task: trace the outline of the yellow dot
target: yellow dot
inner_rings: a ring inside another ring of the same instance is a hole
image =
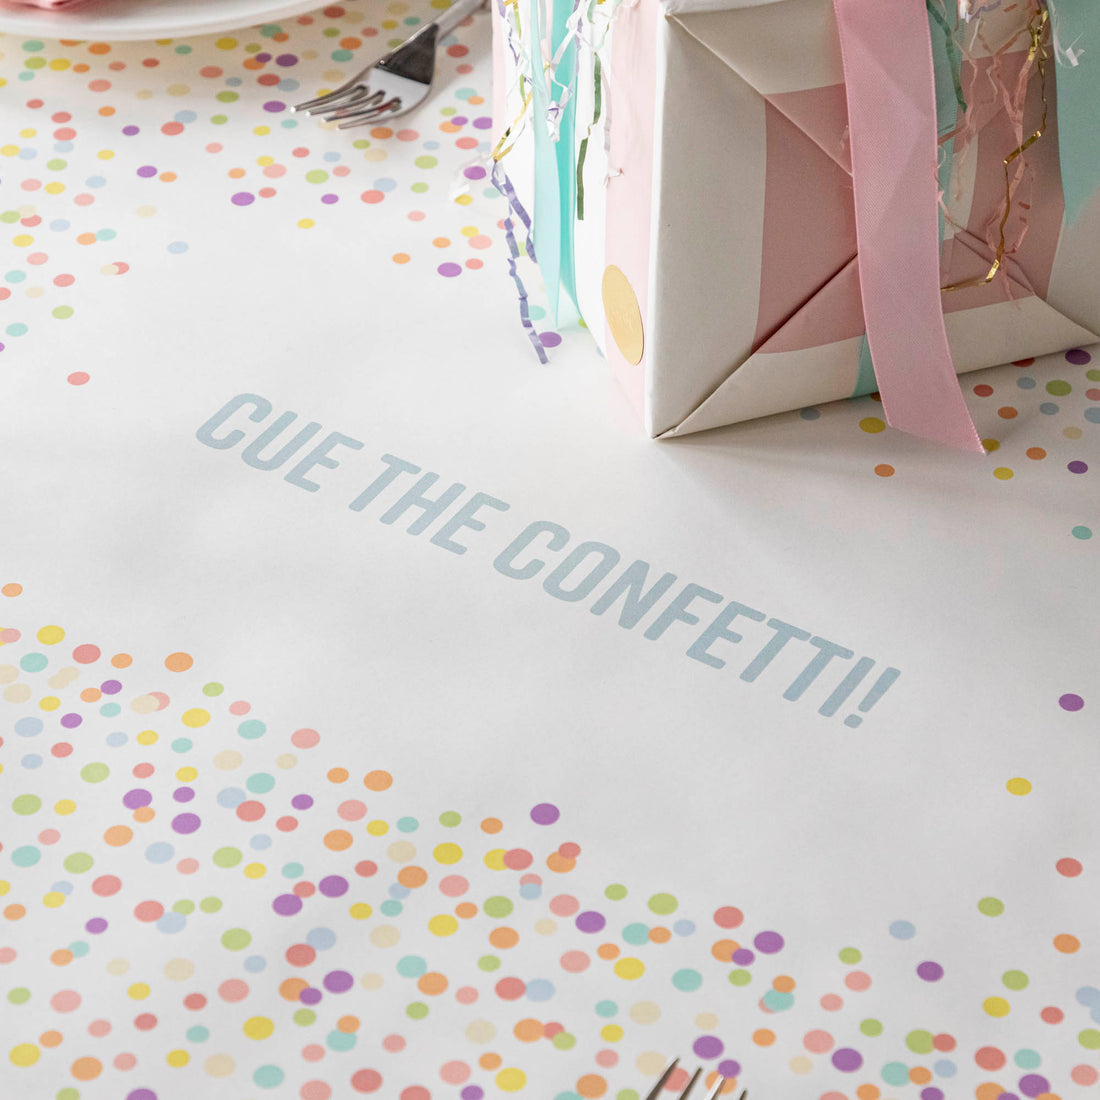
[[[349,913],[353,919],[360,920],[364,920],[370,917],[372,913],[371,905],[361,902],[352,905],[349,910]]]
[[[204,1069],[207,1074],[214,1077],[228,1077],[234,1073],[236,1066],[235,1061],[231,1055],[222,1053],[208,1057],[204,1063]]]
[[[214,764],[220,770],[230,771],[235,769],[240,766],[243,761],[243,757],[241,753],[235,750],[221,750],[214,758]]]
[[[224,50],[230,50],[235,49],[238,43],[236,38],[230,37],[222,37],[217,40],[215,44],[217,48]]]
[[[633,1005],[630,1010],[631,1019],[642,1026],[652,1024],[659,1020],[661,1013],[659,1006],[653,1002],[647,1001],[641,1001]]]
[[[131,985],[127,991],[129,998],[137,1000],[143,1000],[147,998],[151,992],[149,984],[139,982]]]
[[[175,83],[170,85],[166,89],[167,93],[174,96],[178,96],[187,95],[191,90],[188,85],[180,83]]]
[[[381,836],[388,832],[389,826],[385,821],[379,820],[373,820],[367,824],[366,830],[370,836]]]
[[[37,130],[30,128],[24,128],[19,132],[19,136],[25,138],[34,138],[37,134]]]
[[[250,879],[258,879],[263,877],[266,873],[266,869],[265,865],[258,863],[249,863],[244,869],[244,876]]]
[[[789,1067],[794,1073],[802,1075],[809,1073],[813,1067],[812,1060],[805,1056],[800,1055],[792,1058],[789,1063]]]
[[[47,696],[40,700],[39,707],[44,711],[52,711],[60,708],[60,698],[53,696]]]
[[[265,125],[262,125],[254,127],[253,133],[258,136],[267,136],[270,132],[270,127]]]
[[[65,58],[54,58],[49,63],[49,68],[54,71],[63,71],[69,68],[72,62]]]
[[[645,967],[641,960],[631,957],[625,957],[620,959],[615,963],[614,970],[618,977],[625,980],[635,980],[641,977],[645,971]]]
[[[157,742],[158,736],[156,732],[152,730],[141,731],[137,736],[136,739],[139,744],[145,746],[153,745]]]
[[[886,426],[883,420],[877,417],[868,417],[860,420],[859,425],[860,429],[867,433],[876,434],[884,431]]]
[[[1000,447],[1000,443],[997,439],[988,438],[982,440],[982,443],[987,452],[991,453],[997,451]]]
[[[191,766],[186,766],[177,770],[176,777],[180,782],[189,782],[197,778],[198,774],[197,769]]]
[[[1081,438],[1082,432],[1080,428],[1073,426],[1063,428],[1063,433],[1064,437],[1073,440]]]
[[[1021,796],[1027,795],[1032,789],[1032,785],[1030,781],[1025,778],[1020,777],[1016,777],[1009,780],[1006,784],[1006,788],[1008,792],[1014,795]]]
[[[274,158],[271,156],[260,156],[256,162],[259,167],[266,167],[274,164]]]
[[[130,965],[126,959],[120,958],[116,958],[109,961],[106,966],[107,972],[114,976],[121,976],[129,971]]]
[[[12,238],[12,244],[18,247],[27,247],[31,245],[34,240],[33,236],[26,234],[19,234]]]
[[[209,712],[202,708],[193,708],[184,712],[182,716],[182,721],[184,725],[192,728],[197,728],[206,725],[210,720],[210,716]]]
[[[243,1026],[243,1031],[246,1037],[256,1040],[262,1040],[270,1037],[274,1030],[274,1024],[271,1019],[261,1016],[255,1016],[246,1020]]]
[[[494,870],[505,870],[504,857],[507,851],[503,848],[499,848],[488,851],[484,858],[484,863],[487,868]]]
[[[297,757],[293,754],[285,753],[279,755],[275,758],[275,762],[278,767],[285,770],[292,768],[297,765]]]
[[[430,919],[428,923],[428,930],[434,935],[442,937],[453,935],[458,930],[459,924],[456,918],[447,914],[440,914]]]
[[[76,808],[76,803],[70,799],[63,799],[55,803],[54,809],[57,814],[62,815],[68,815],[74,812]]]
[[[138,207],[135,212],[138,217],[145,218],[155,216],[156,212],[157,212],[155,206],[146,204]]]
[[[456,203],[463,206],[471,204],[473,200],[471,195],[467,194],[460,194],[455,200]]]
[[[370,991],[375,991],[384,985],[384,980],[381,974],[373,973],[367,973],[362,976],[360,980],[361,986]]]
[[[60,626],[52,625],[42,627],[38,632],[36,636],[39,642],[45,645],[53,645],[62,641],[65,637],[65,631]]]
[[[10,890],[10,882],[6,880],[0,880],[0,896],[6,895]]]
[[[524,1088],[527,1080],[524,1072],[518,1068],[510,1067],[499,1071],[495,1078],[497,1087],[506,1092],[517,1092]]]
[[[195,968],[194,963],[187,959],[181,958],[175,958],[168,961],[164,967],[164,974],[168,979],[176,981],[184,981],[189,979],[193,976]]]
[[[46,907],[53,908],[58,908],[65,902],[65,895],[59,891],[50,891],[43,896],[43,903]]]
[[[114,151],[105,149],[98,152],[97,157],[102,160],[111,160],[114,156]]]
[[[64,192],[65,188],[64,184],[58,181],[54,181],[45,185],[44,190],[47,194],[56,195]]]
[[[40,1049],[32,1043],[21,1043],[12,1048],[9,1055],[10,1060],[15,1066],[25,1067],[33,1065],[40,1059]]]
[[[624,1034],[623,1028],[618,1025],[611,1024],[604,1027],[601,1031],[601,1038],[607,1042],[617,1042],[621,1040]]]
[[[376,947],[385,948],[395,946],[400,940],[400,932],[395,926],[389,925],[379,925],[372,929],[370,936],[371,943]]]
[[[462,235],[468,237],[478,236],[478,232],[477,228],[472,226],[466,226],[461,229]]]
[[[1014,474],[1013,470],[1007,467],[996,467],[993,472],[994,477],[1000,480],[1008,480],[1013,478]]]
[[[447,842],[437,845],[433,851],[433,856],[438,863],[445,864],[454,864],[462,860],[463,852],[460,846],[454,843]]]
[[[178,1049],[169,1052],[166,1058],[167,1064],[175,1068],[180,1068],[187,1065],[190,1060],[190,1055],[184,1050]]]
[[[19,147],[12,144],[6,144],[0,147],[0,154],[10,157],[18,155],[19,151]]]
[[[999,997],[989,997],[983,1003],[983,1009],[990,1017],[1002,1017],[1007,1016],[1010,1012],[1010,1005],[1006,999]]]
[[[313,218],[303,218],[296,223],[299,228],[307,229],[311,228],[316,224]]]

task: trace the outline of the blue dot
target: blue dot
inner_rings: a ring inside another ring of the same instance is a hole
[[[691,935],[695,930],[695,923],[685,919],[676,921],[673,925],[673,931],[677,934],[683,936]]]
[[[1029,376],[1022,376],[1018,378],[1016,383],[1018,387],[1023,390],[1030,390],[1035,388],[1037,383],[1036,383],[1035,379]]]
[[[1100,1006],[1095,1006],[1090,1011],[1090,1015],[1091,1019],[1095,1022],[1100,1022]]]
[[[403,900],[409,896],[411,890],[403,885],[395,883],[390,886],[388,891],[390,896],[399,900]]]
[[[615,1016],[618,1011],[618,1007],[615,1002],[607,1000],[601,1000],[595,1007],[596,1014],[604,1018],[610,1018]]]
[[[300,863],[293,862],[285,864],[282,870],[283,876],[289,879],[299,878],[303,874],[304,868]]]
[[[191,123],[197,120],[197,113],[192,110],[181,110],[174,115],[175,121],[186,124]]]
[[[393,917],[400,915],[403,909],[401,902],[394,900],[386,900],[381,903],[379,907],[380,911],[384,916]]]
[[[188,246],[186,242],[180,241],[173,241],[166,247],[170,254],[181,254],[188,251]]]
[[[126,744],[128,739],[126,733],[119,731],[114,731],[107,735],[106,742],[109,747],[120,747]]]
[[[53,231],[66,231],[71,227],[71,223],[65,219],[55,219],[49,223],[49,228]]]
[[[432,140],[424,142],[422,146],[425,150],[432,151],[439,149],[440,145],[439,141]]]
[[[550,1000],[554,995],[555,991],[555,987],[549,980],[543,979],[535,979],[527,983],[526,992],[527,999],[534,1002],[542,1002]]]
[[[335,162],[341,160],[341,154],[336,151],[329,151],[323,154],[323,159],[327,162]]]
[[[250,845],[252,849],[259,851],[267,850],[270,847],[272,842],[271,837],[265,834],[259,834],[250,839]]]
[[[25,769],[32,770],[39,768],[43,762],[43,758],[37,754],[31,753],[23,756],[21,760],[21,764]]]
[[[148,861],[157,864],[161,864],[169,862],[172,858],[174,854],[174,849],[173,845],[167,842],[161,841],[150,844],[147,848],[145,854]]]
[[[67,896],[73,891],[72,883],[67,881],[60,881],[55,883],[51,886],[51,890],[62,893]]]
[[[205,1026],[197,1025],[189,1028],[186,1032],[186,1037],[190,1042],[199,1043],[206,1041],[209,1037],[210,1032]]]
[[[175,934],[183,931],[186,925],[186,917],[182,914],[175,912],[168,912],[156,921],[157,930],[167,934]]]
[[[1083,414],[1085,420],[1091,423],[1100,424],[1100,407],[1088,407]]]
[[[225,81],[226,85],[230,87],[237,87],[241,85],[243,81],[242,78],[236,77],[228,77]]]
[[[1043,402],[1039,407],[1040,412],[1045,415],[1053,415],[1059,412],[1059,406],[1052,402]]]
[[[18,154],[19,159],[26,160],[36,159],[37,155],[37,151],[31,148],[21,148]]]
[[[818,419],[821,415],[819,409],[811,407],[800,410],[800,417],[804,420],[810,421]]]
[[[534,900],[540,897],[542,892],[541,887],[538,883],[527,883],[521,885],[519,889],[520,896],[525,900]]]
[[[374,181],[374,188],[381,191],[386,192],[394,190],[397,185],[396,181],[392,178],[384,177]]]
[[[1086,1006],[1095,1006],[1100,1005],[1100,989],[1090,986],[1083,986],[1076,991],[1076,999],[1079,1004]]]
[[[118,703],[110,702],[102,705],[99,709],[99,713],[105,717],[115,717],[120,713],[121,707]]]
[[[266,967],[266,960],[260,956],[249,956],[244,963],[244,969],[250,973],[258,973],[263,971]]]
[[[301,85],[296,79],[290,78],[283,78],[277,86],[280,91],[287,92],[297,91]]]
[[[31,71],[25,70],[19,73],[18,78],[23,81],[29,81],[33,80],[35,74]]]
[[[39,718],[28,716],[19,719],[15,722],[14,729],[17,735],[24,737],[32,737],[38,735],[43,730],[44,726],[43,722]]]
[[[233,787],[225,788],[218,792],[217,797],[218,804],[224,808],[229,809],[235,809],[241,802],[245,801],[246,796],[244,791],[238,788]]]
[[[311,930],[306,936],[306,942],[316,950],[327,950],[334,946],[336,939],[335,932],[326,927],[318,927]]]
[[[68,141],[59,141],[54,144],[54,151],[60,153],[67,153],[71,152],[74,146],[72,142]]]
[[[499,192],[493,187],[484,188],[482,193],[485,198],[492,199],[500,197]]]
[[[187,738],[176,738],[171,743],[171,750],[180,754],[190,751],[193,746],[193,742]]]
[[[952,1061],[947,1059],[937,1060],[933,1067],[935,1074],[939,1076],[949,1078],[954,1076],[957,1071],[957,1065]]]
[[[898,920],[891,923],[889,927],[889,932],[892,937],[901,940],[907,940],[911,939],[915,936],[916,932],[915,926],[910,922],[903,920]]]
[[[91,176],[85,180],[86,187],[87,186],[94,189],[104,187],[107,181],[103,176]]]

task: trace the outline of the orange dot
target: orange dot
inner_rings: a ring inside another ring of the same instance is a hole
[[[455,915],[462,919],[467,919],[471,918],[477,914],[478,908],[476,904],[469,902],[463,902],[455,906]]]
[[[373,791],[383,791],[388,789],[393,783],[393,777],[389,772],[382,770],[375,770],[368,773],[363,779],[364,786]]]
[[[502,830],[503,826],[502,822],[498,819],[494,818],[487,818],[482,821],[481,826],[482,831],[488,834],[494,834],[498,833]]]
[[[340,829],[336,829],[328,832],[324,837],[323,842],[326,848],[333,851],[342,851],[350,848],[353,842],[352,836],[348,831]]]
[[[246,173],[244,169],[238,167],[229,170],[227,174],[230,178],[237,179],[244,177]]]
[[[5,597],[18,597],[23,591],[23,586],[15,581],[4,585],[0,591]]]
[[[442,973],[434,972],[427,972],[417,980],[417,988],[424,994],[430,996],[437,996],[445,992],[448,987],[448,980]]]
[[[118,668],[128,668],[132,663],[132,657],[128,654],[121,653],[114,655],[111,659],[111,666]]]
[[[73,1077],[79,1080],[91,1080],[97,1077],[102,1071],[102,1063],[97,1059],[93,1057],[83,1057],[76,1060],[72,1065],[71,1070]]]
[[[178,178],[175,172],[167,171],[160,174],[158,178],[163,182],[173,182]]]
[[[371,130],[371,137],[381,140],[389,139],[393,134],[392,129],[385,127],[376,127]]]
[[[481,105],[484,101],[484,97],[478,95],[468,97],[467,103],[471,105]]]
[[[1010,406],[1005,406],[998,409],[998,416],[1004,419],[1014,419],[1018,414],[1018,410]]]
[[[287,978],[279,985],[279,993],[285,999],[292,1002],[298,1001],[300,993],[310,985],[306,980],[299,978]]]
[[[877,1086],[869,1083],[865,1083],[857,1088],[856,1092],[857,1100],[879,1100],[881,1093]]]
[[[1027,449],[1026,456],[1034,460],[1040,460],[1046,457],[1047,452],[1042,447],[1032,447]]]
[[[775,1034],[769,1029],[763,1028],[756,1030],[753,1034],[753,1042],[757,1045],[764,1047],[772,1045],[775,1041]]]
[[[400,870],[397,877],[399,884],[410,889],[419,887],[425,884],[428,880],[428,874],[423,868],[413,865],[407,865]]]
[[[513,1035],[522,1042],[535,1042],[544,1035],[544,1028],[541,1022],[532,1018],[526,1018],[517,1022],[513,1029]]]
[[[450,247],[451,242],[449,238],[443,237],[438,237],[432,240],[433,247],[442,248]]]
[[[601,959],[610,960],[617,958],[620,953],[620,949],[615,945],[610,943],[606,943],[599,946],[597,950],[597,954]]]
[[[886,478],[893,476],[896,471],[892,465],[884,463],[875,466],[874,471],[878,476]]]
[[[909,1079],[912,1083],[921,1085],[929,1083],[932,1078],[932,1072],[925,1067],[917,1066],[909,1070]]]
[[[85,702],[92,703],[98,701],[102,694],[99,688],[87,688],[80,692],[80,698]]]
[[[104,833],[103,836],[104,841],[110,846],[119,847],[123,846],[131,840],[133,836],[133,831],[130,827],[123,825],[117,825],[109,827]]]
[[[483,1069],[490,1070],[495,1070],[500,1066],[502,1059],[498,1054],[492,1053],[485,1053],[479,1059],[479,1064]]]
[[[975,1093],[976,1100],[998,1100],[1001,1095],[1005,1090],[998,1084],[994,1082],[984,1082],[976,1088]]]
[[[519,941],[519,935],[514,929],[506,927],[497,927],[490,933],[488,938],[491,945],[502,950],[506,950],[515,946]]]
[[[152,820],[155,816],[155,810],[150,806],[138,807],[133,813],[133,819],[139,823],[146,823]]]
[[[352,50],[359,48],[362,44],[362,40],[356,37],[345,37],[340,40],[340,46],[345,49]]]
[[[775,978],[772,983],[774,991],[784,993],[788,993],[794,990],[796,983],[794,979],[785,975],[780,975]]]
[[[88,47],[88,52],[93,54],[100,55],[110,52],[111,47],[108,43],[100,42],[93,42]]]
[[[74,956],[70,950],[62,948],[54,951],[50,957],[52,964],[59,966],[65,966],[72,962]]]
[[[76,239],[79,244],[84,245],[88,245],[92,244],[96,241],[96,237],[94,233],[85,232],[78,235]]]
[[[23,905],[16,903],[6,906],[3,912],[4,917],[9,920],[16,920],[20,919],[24,916],[26,911]]]
[[[98,113],[100,116],[107,117],[113,116],[116,112],[116,108],[109,106],[104,106],[98,109]]]
[[[671,931],[663,926],[658,926],[651,929],[649,933],[649,938],[651,942],[658,943],[665,943],[669,941],[671,937]]]
[[[43,1046],[50,1048],[56,1047],[61,1044],[63,1037],[61,1033],[55,1030],[48,1030],[39,1035],[39,1043]]]
[[[607,1090],[607,1082],[603,1076],[596,1074],[588,1074],[581,1077],[576,1084],[576,1090],[581,1098],[598,1098],[604,1096]]]
[[[255,70],[263,68],[263,63],[253,58],[247,58],[242,63],[244,68],[251,70]]]
[[[576,860],[564,857],[558,852],[554,852],[547,857],[546,864],[547,868],[556,873],[566,873],[574,869]]]
[[[405,264],[410,262],[411,257],[406,253],[395,253],[392,258],[395,263],[400,264]]]
[[[349,773],[347,769],[340,767],[331,768],[327,773],[327,777],[330,782],[335,783],[344,783],[349,777]]]
[[[1071,954],[1079,950],[1080,946],[1080,942],[1078,938],[1071,934],[1062,933],[1056,936],[1053,941],[1053,945],[1060,953]]]
[[[355,1015],[348,1015],[340,1018],[337,1023],[337,1028],[341,1033],[350,1034],[356,1032],[360,1026],[360,1020]]]
[[[721,962],[730,962],[735,951],[739,949],[740,945],[735,941],[727,939],[723,939],[715,942],[711,949],[711,953],[714,958]]]

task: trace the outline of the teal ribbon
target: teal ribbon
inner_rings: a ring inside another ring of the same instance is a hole
[[[1076,219],[1100,186],[1100,39],[1100,0],[1048,0],[1054,35],[1065,49],[1082,51],[1078,64],[1072,65],[1061,58],[1057,68],[1057,107],[1061,171],[1067,226]]]
[[[555,55],[569,33],[566,24],[573,11],[571,0],[530,0],[530,42],[533,83],[533,128],[535,151],[534,209],[534,241],[554,323],[559,325],[563,291],[577,305],[574,240],[574,218],[576,206],[575,130],[576,96],[571,94],[559,117],[559,140],[554,142],[547,130],[546,120],[551,101],[544,73],[542,46],[539,36],[541,3],[549,4],[549,36],[550,56]],[[555,74],[557,82],[575,92],[577,65],[577,45],[574,40],[563,52]]]

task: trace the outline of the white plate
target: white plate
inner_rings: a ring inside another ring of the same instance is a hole
[[[68,12],[49,12],[37,8],[5,3],[0,0],[0,32],[23,36],[108,41],[161,39],[211,33],[276,21],[322,7],[325,0],[92,0]]]

